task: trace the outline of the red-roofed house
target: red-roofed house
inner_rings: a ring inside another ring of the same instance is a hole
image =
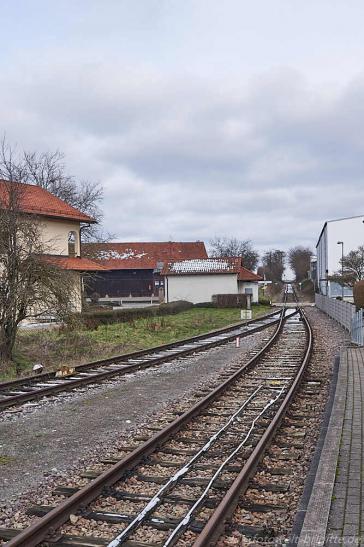
[[[240,293],[252,295],[252,302],[258,302],[258,282],[263,279],[259,276],[243,267],[241,258],[233,257],[226,257],[224,258],[211,258],[176,261],[172,261],[166,264],[163,269],[162,274],[165,278],[165,294],[166,302],[170,302],[180,300],[186,300],[194,303],[205,302],[210,302],[213,295],[220,294],[235,294]]]
[[[87,291],[90,296],[94,292],[99,294],[101,298],[118,298],[131,296],[136,297],[157,296],[164,291],[164,279],[161,273],[164,265],[171,261],[207,258],[207,253],[203,242],[169,242],[108,243],[83,244],[83,253],[109,270],[101,273],[89,284]]]
[[[18,207],[22,212],[33,216],[39,224],[40,235],[47,251],[44,258],[63,269],[75,271],[76,301],[72,303],[75,310],[80,311],[82,306],[82,273],[104,271],[105,267],[89,259],[81,257],[81,239],[80,232],[82,223],[89,224],[97,222],[93,218],[83,213],[39,186],[0,180],[0,205],[7,206],[9,198],[9,185],[17,185],[17,191]]]

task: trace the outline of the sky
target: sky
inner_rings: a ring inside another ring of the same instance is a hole
[[[120,241],[205,240],[220,236],[250,239],[259,250],[306,245],[314,247],[325,220],[364,214],[364,2],[360,0],[255,0],[57,0],[2,0],[0,15],[2,41],[0,52],[0,131],[14,147],[38,152],[58,149],[64,153],[68,172],[83,180],[99,181],[104,188],[104,227]]]

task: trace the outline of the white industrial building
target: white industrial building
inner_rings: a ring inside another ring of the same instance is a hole
[[[250,294],[252,297],[252,302],[258,302],[258,281],[262,281],[261,277],[242,266],[242,258],[227,257],[225,258],[211,258],[177,261],[166,264],[162,273],[165,278],[165,301],[169,302],[181,300],[185,300],[194,303],[207,302],[211,302],[212,296],[218,294]]]
[[[317,251],[317,285],[320,293],[332,297],[342,296],[342,286],[328,279],[341,270],[341,265],[340,261],[343,255],[347,255],[351,251],[356,250],[359,246],[364,244],[364,216],[356,216],[352,217],[327,221],[324,225],[319,237],[316,247]],[[348,287],[344,287],[344,297],[350,298],[352,295],[352,290]]]

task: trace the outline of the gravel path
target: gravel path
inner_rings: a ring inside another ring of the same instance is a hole
[[[80,459],[84,462],[88,452],[93,452],[108,449],[121,433],[131,434],[140,424],[146,421],[146,416],[163,410],[169,403],[189,397],[203,386],[207,387],[216,381],[216,377],[225,366],[247,354],[251,348],[262,341],[274,329],[269,329],[241,340],[241,349],[236,349],[233,343],[190,357],[162,365],[155,369],[148,369],[81,392],[66,395],[32,405],[27,405],[19,412],[10,412],[5,414],[0,423],[0,502],[13,502],[30,489],[34,489],[44,481],[48,475],[59,473],[78,463]]]

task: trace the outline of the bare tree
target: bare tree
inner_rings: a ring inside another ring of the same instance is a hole
[[[274,282],[278,282],[282,281],[283,274],[285,269],[285,252],[280,250],[274,249],[276,250],[270,250],[264,253],[262,261],[263,265],[260,270],[260,275],[264,275],[266,279]]]
[[[76,294],[74,273],[58,269],[45,255],[50,249],[46,243],[42,243],[40,224],[36,217],[22,213],[21,207],[24,185],[11,181],[8,176],[8,181],[1,186],[0,203],[0,368],[5,366],[12,358],[16,335],[19,323],[28,317],[48,313],[56,314],[60,317],[64,317],[70,313],[70,302],[73,302]]]
[[[328,279],[348,287],[353,287],[355,283],[364,279],[364,246],[360,246],[355,250],[351,251],[340,260],[340,263],[342,267],[342,271],[336,273]]]
[[[254,249],[250,240],[242,240],[232,237],[228,238],[222,237],[214,237],[209,243],[211,257],[225,257],[229,256],[234,257],[242,257],[243,261],[243,266],[250,270],[255,270],[259,259],[259,253]]]
[[[16,152],[6,141],[5,136],[1,142],[0,155],[0,177],[14,181],[32,184],[40,186],[81,211],[93,217],[100,223],[103,217],[100,206],[103,196],[103,189],[99,182],[83,181],[79,182],[72,176],[67,174],[63,155],[60,151],[39,153],[27,151]],[[100,226],[94,224],[83,228],[82,233],[83,241],[102,241],[109,240],[114,236],[104,232]],[[9,168],[12,172],[9,179]]]
[[[297,246],[292,248],[288,252],[288,261],[291,268],[295,274],[296,281],[299,282],[307,278],[310,267],[310,259],[312,255],[312,251],[307,247]]]

